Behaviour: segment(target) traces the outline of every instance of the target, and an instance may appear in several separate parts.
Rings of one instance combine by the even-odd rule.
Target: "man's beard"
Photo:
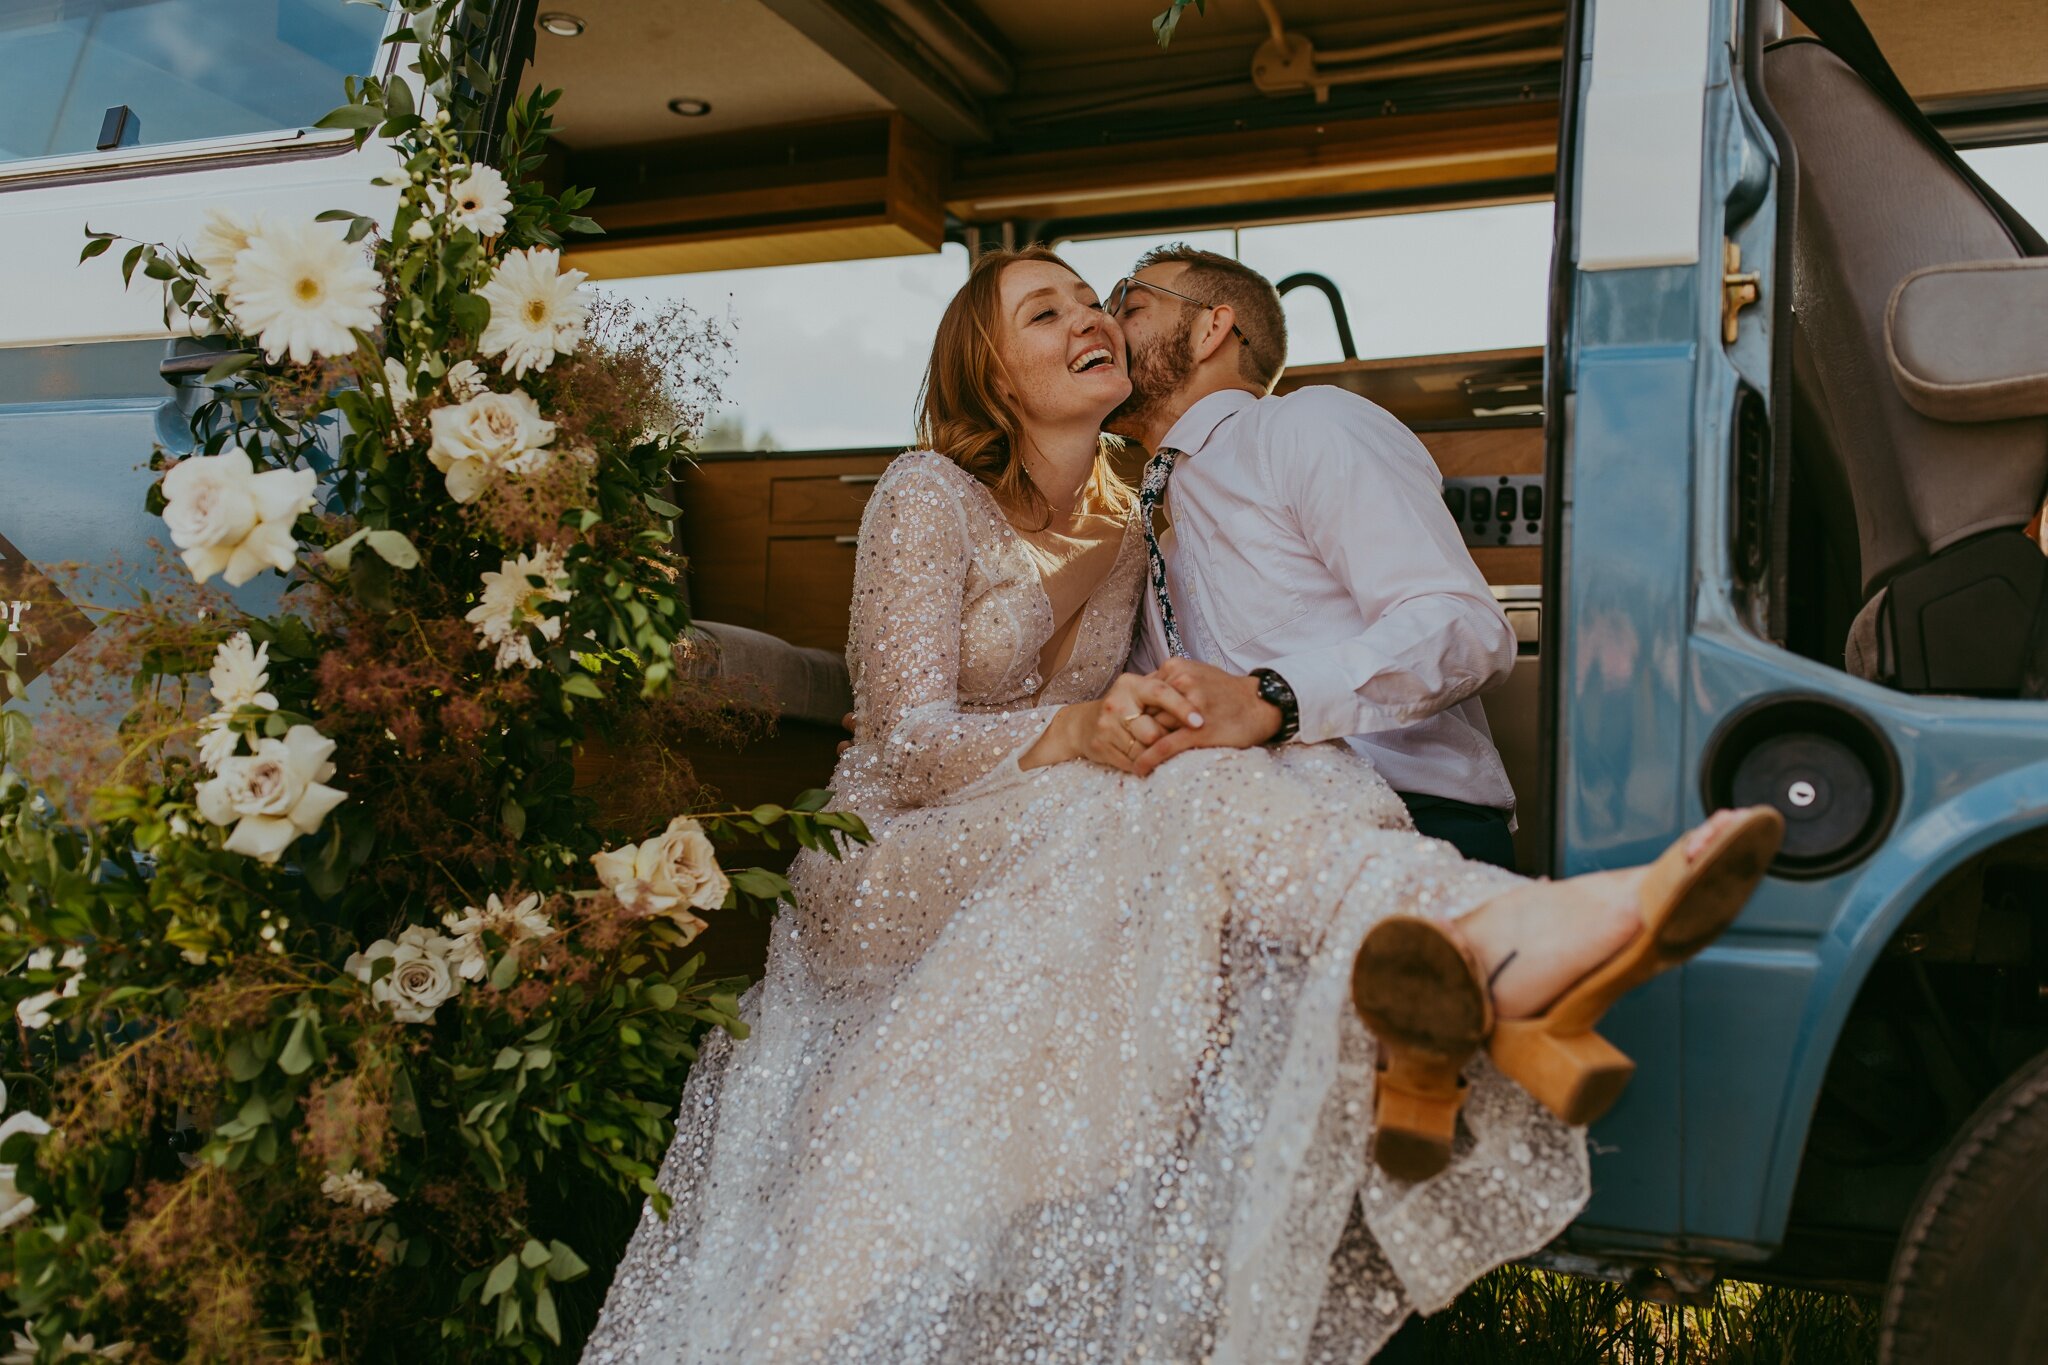
[[[1105,428],[1116,435],[1139,437],[1165,405],[1176,395],[1192,373],[1195,363],[1191,334],[1183,332],[1170,337],[1164,343],[1140,348],[1134,344],[1127,348],[1127,363],[1132,392],[1106,419]]]

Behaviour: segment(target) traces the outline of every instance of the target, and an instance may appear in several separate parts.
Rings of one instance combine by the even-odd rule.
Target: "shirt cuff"
[[[1348,661],[1325,651],[1312,651],[1284,657],[1265,665],[1284,679],[1296,695],[1300,727],[1290,743],[1311,743],[1407,727],[1434,713],[1427,701],[1399,707],[1376,705],[1361,699],[1353,680],[1360,673],[1355,659]],[[1355,641],[1345,647],[1349,653],[1358,649]],[[1369,679],[1377,670],[1366,669],[1363,674]]]

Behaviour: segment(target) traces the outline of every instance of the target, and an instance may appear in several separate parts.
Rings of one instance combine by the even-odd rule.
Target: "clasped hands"
[[[1186,658],[1174,658],[1149,675],[1123,674],[1099,701],[1074,709],[1081,733],[1078,756],[1144,777],[1176,754],[1198,747],[1247,748],[1262,744],[1280,730],[1281,710],[1259,696],[1257,679]]]
[[[1259,696],[1257,680],[1189,659],[1176,657],[1148,675],[1122,674],[1099,700],[1064,706],[1038,741],[1020,759],[1021,766],[1034,769],[1079,757],[1144,777],[1176,754],[1198,747],[1250,748],[1264,743],[1280,730],[1281,710]],[[855,728],[853,715],[843,721],[849,732]]]

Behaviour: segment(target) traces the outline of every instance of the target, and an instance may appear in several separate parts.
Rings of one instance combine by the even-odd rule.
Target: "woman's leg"
[[[1562,881],[1533,881],[1493,899],[1452,923],[1488,980],[1496,1013],[1505,1020],[1538,1015],[1568,988],[1624,947],[1641,929],[1639,895],[1648,866],[1582,875]],[[1740,812],[1720,811],[1696,828],[1686,839],[1687,857],[1697,857]]]

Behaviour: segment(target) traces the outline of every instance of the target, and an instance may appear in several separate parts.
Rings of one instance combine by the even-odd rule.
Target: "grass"
[[[1874,1365],[1879,1310],[1876,1303],[1851,1296],[1724,1281],[1709,1307],[1680,1307],[1636,1301],[1619,1285],[1509,1265],[1479,1280],[1445,1312],[1426,1321],[1423,1358],[1431,1365],[1797,1365]]]

